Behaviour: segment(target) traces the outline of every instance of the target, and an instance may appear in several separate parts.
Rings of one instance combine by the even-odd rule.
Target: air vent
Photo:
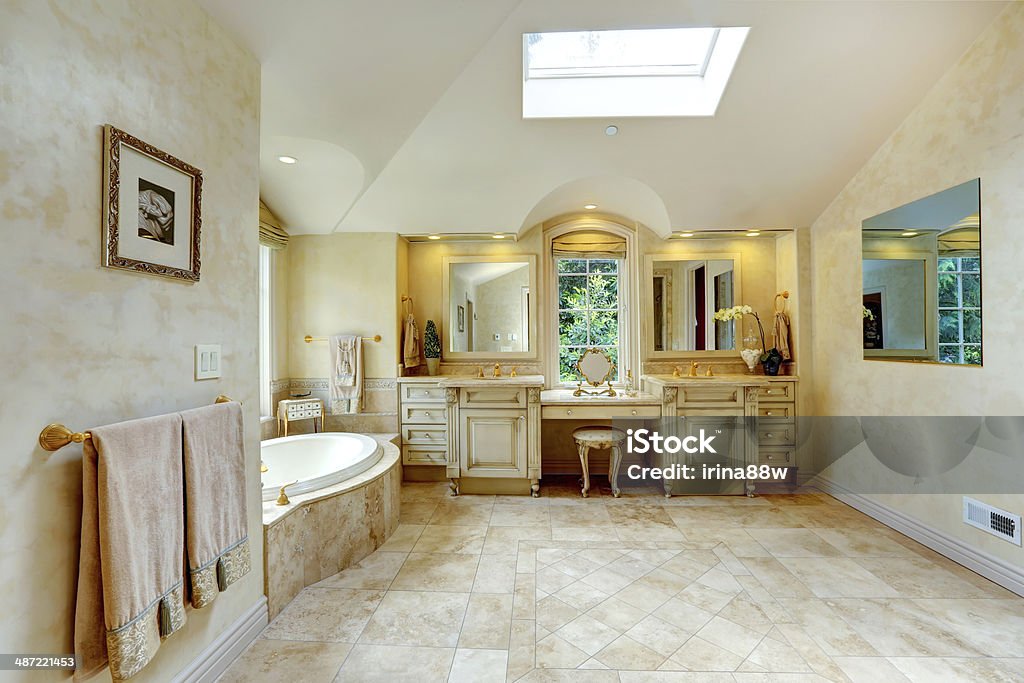
[[[993,535],[1020,546],[1022,545],[1021,536],[1021,516],[1007,512],[971,498],[963,497],[963,518],[964,522]]]

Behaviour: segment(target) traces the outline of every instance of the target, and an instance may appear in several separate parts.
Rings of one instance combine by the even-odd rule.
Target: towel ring
[[[790,297],[790,293],[788,290],[784,290],[783,292],[776,294],[773,305],[774,313],[784,313],[786,310],[788,299]],[[780,297],[783,300],[781,310],[778,304]]]

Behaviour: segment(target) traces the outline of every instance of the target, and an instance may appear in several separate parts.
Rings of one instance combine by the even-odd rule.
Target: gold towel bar
[[[305,343],[311,343],[314,341],[327,341],[329,337],[314,337],[307,334],[304,338]],[[362,340],[366,341],[381,342],[382,337],[380,334],[370,337],[361,337]]]
[[[47,451],[55,451],[71,443],[81,443],[92,437],[91,432],[73,432],[64,425],[56,422],[45,427],[41,432],[39,438],[39,443],[42,448]],[[215,403],[223,403],[233,401],[225,395],[219,395],[216,399]]]

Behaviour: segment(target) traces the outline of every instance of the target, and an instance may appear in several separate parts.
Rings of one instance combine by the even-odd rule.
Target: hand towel
[[[790,323],[788,315],[783,311],[777,311],[775,314],[773,332],[775,347],[779,352],[784,360],[791,360],[791,355],[789,340],[789,333]]]
[[[414,314],[411,313],[407,316],[404,328],[403,360],[405,368],[411,368],[418,367],[420,363],[419,334]]]
[[[345,334],[331,335],[330,342],[332,375],[329,379],[329,394],[332,414],[354,414],[360,411],[362,403],[363,368],[362,359],[362,341],[360,336]]]
[[[95,428],[83,445],[83,505],[80,560],[74,638],[78,664],[75,680],[88,679],[108,663],[113,680],[128,679],[148,664],[164,639],[184,625],[184,527],[181,416],[173,414]]]
[[[182,412],[185,507],[185,542],[193,607],[201,608],[211,603],[221,591],[249,572],[251,566],[246,504],[245,463],[241,406],[237,401],[212,405]]]

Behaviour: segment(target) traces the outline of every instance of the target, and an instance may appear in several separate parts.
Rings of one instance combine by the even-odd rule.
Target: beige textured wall
[[[6,244],[0,252],[0,327],[4,332],[0,390],[0,464],[6,480],[0,502],[0,637],[4,652],[70,653],[81,508],[81,448],[75,445],[49,455],[37,446],[38,431],[49,422],[64,422],[76,429],[208,404],[221,392],[244,402],[253,570],[208,608],[191,612],[185,629],[164,642],[154,661],[133,681],[168,681],[262,595],[262,544],[258,463],[257,254],[259,65],[191,2],[8,0],[0,5],[0,202]],[[101,268],[101,125],[109,122],[204,170],[201,282],[192,284]],[[193,381],[193,344],[222,343],[224,378],[200,382]],[[5,680],[55,681],[67,679],[67,672],[5,673]]]
[[[1019,359],[1019,331],[1024,322],[1019,304],[1024,288],[1019,272],[1024,250],[1019,234],[1024,217],[1024,139],[1021,121],[1024,98],[1024,4],[1016,3],[1007,9],[938,83],[812,226],[815,410],[821,415],[1024,415],[1023,371]],[[860,227],[863,219],[977,177],[981,177],[984,286],[984,368],[974,368],[867,361],[862,360],[860,298],[861,294]],[[1018,565],[1024,564],[1024,551],[961,523],[960,495],[877,496],[882,501],[969,544]],[[852,466],[834,469],[831,475],[847,488],[872,479],[894,479],[867,458]],[[1024,495],[978,495],[982,500],[1024,513]],[[979,476],[976,452],[951,476]],[[999,469],[993,469],[988,483],[998,478]]]
[[[399,342],[395,322],[401,311],[398,268],[400,239],[395,233],[336,233],[331,235],[293,236],[289,244],[288,313],[288,342],[289,376],[293,378],[326,378],[329,374],[329,351],[325,342],[304,343],[304,335],[323,336],[346,332],[367,336],[382,335],[381,343],[364,342],[364,376],[368,378],[394,378],[399,360]]]
[[[474,325],[475,350],[498,352],[504,347],[508,347],[512,351],[523,351],[529,340],[522,335],[523,319],[522,288],[529,286],[529,267],[525,266],[493,280],[480,284],[477,288],[477,298],[475,302],[477,319]],[[517,339],[511,342],[507,337],[510,332],[516,334]],[[493,333],[501,334],[501,340],[497,342],[493,340]]]

